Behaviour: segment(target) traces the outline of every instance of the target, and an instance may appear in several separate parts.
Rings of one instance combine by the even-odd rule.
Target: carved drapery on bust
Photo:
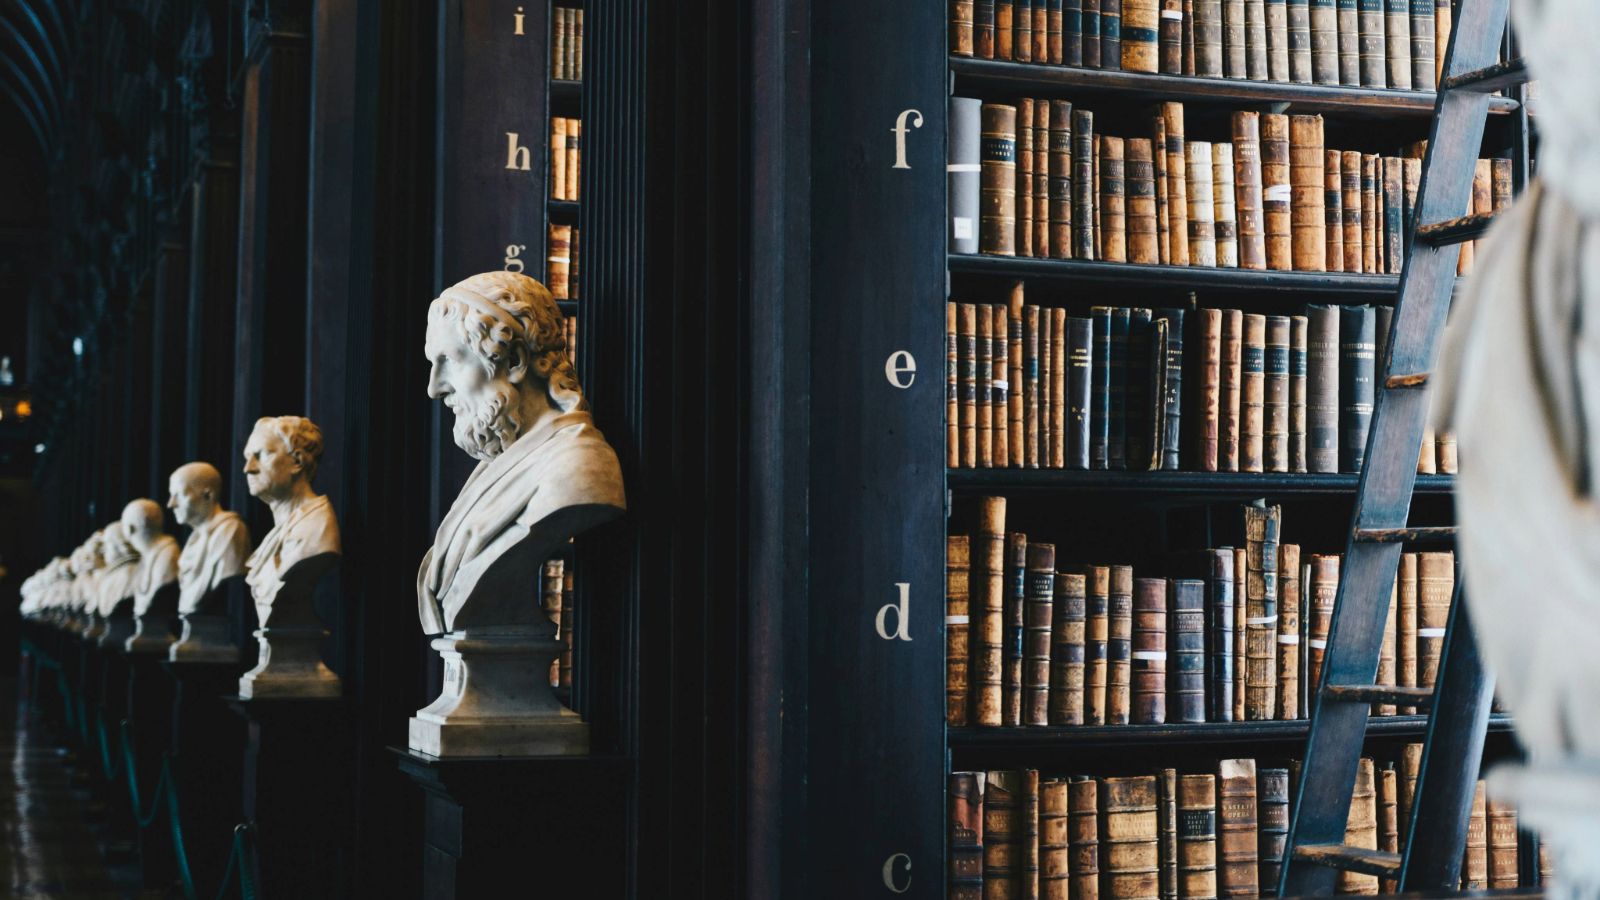
[[[226,579],[244,573],[246,560],[250,554],[248,528],[238,514],[222,508],[218,502],[222,484],[220,473],[207,462],[192,462],[175,470],[169,480],[169,506],[180,524],[190,527],[191,532],[178,559],[178,578],[180,586],[179,613],[187,614],[195,612],[207,595]]]
[[[123,602],[133,596],[140,555],[128,538],[119,520],[102,531],[105,565],[98,582],[98,612],[103,618],[112,615]]]

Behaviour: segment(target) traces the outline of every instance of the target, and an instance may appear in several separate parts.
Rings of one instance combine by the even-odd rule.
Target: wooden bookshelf
[[[1158,496],[1167,494],[1212,500],[1231,498],[1355,495],[1361,476],[1353,474],[1195,472],[1175,471],[1119,471],[1011,468],[970,469],[958,468],[947,471],[947,487],[960,493],[1010,493],[1018,491],[1042,491],[1131,494]],[[1416,494],[1447,495],[1453,491],[1455,478],[1448,475],[1418,475],[1416,482]]]
[[[965,727],[948,729],[949,748],[958,754],[997,749],[1055,754],[1093,749],[1156,745],[1184,750],[1202,745],[1265,742],[1304,741],[1310,733],[1310,719],[1149,725],[1080,726],[1033,726],[986,728]],[[1371,718],[1368,730],[1369,737],[1408,738],[1422,739],[1426,734],[1428,719],[1421,715],[1397,715]],[[1513,727],[1510,714],[1496,713],[1489,718],[1490,733],[1510,733]]]
[[[565,105],[575,109],[581,100],[583,81],[563,79],[551,79],[549,83],[549,97],[552,107]]]
[[[1332,294],[1391,297],[1398,291],[1399,275],[1257,270],[1228,267],[1183,266],[997,256],[974,254],[949,254],[948,267],[951,274],[1010,278],[1043,283],[1067,282],[1133,286],[1291,293],[1297,297]]]

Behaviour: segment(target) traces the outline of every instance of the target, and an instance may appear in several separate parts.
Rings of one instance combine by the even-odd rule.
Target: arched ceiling
[[[40,158],[48,159],[55,149],[65,106],[71,45],[67,16],[53,0],[0,0],[0,92],[25,124]],[[8,134],[2,138],[9,145],[18,139],[18,135]]]

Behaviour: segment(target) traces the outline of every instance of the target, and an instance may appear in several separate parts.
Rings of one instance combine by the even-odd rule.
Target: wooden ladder
[[[1386,359],[1380,361],[1373,419],[1321,675],[1313,703],[1310,732],[1279,888],[1280,896],[1332,895],[1339,870],[1397,879],[1403,890],[1458,888],[1465,840],[1492,698],[1492,681],[1483,668],[1457,583],[1434,689],[1374,684],[1402,544],[1452,541],[1455,528],[1414,528],[1407,525],[1428,404],[1427,386],[1455,283],[1459,244],[1483,234],[1490,217],[1468,215],[1471,187],[1492,93],[1527,81],[1522,60],[1496,63],[1507,23],[1509,0],[1461,0],[1422,170],[1418,214],[1413,216]],[[1344,845],[1348,811],[1373,703],[1413,706],[1428,713],[1423,760],[1400,854]]]

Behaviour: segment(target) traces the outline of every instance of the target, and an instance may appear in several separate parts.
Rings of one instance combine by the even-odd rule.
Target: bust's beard
[[[518,397],[514,387],[500,380],[486,386],[479,396],[457,393],[450,395],[450,407],[456,416],[453,434],[456,445],[474,459],[487,460],[498,456],[520,436],[521,424],[517,419]]]

